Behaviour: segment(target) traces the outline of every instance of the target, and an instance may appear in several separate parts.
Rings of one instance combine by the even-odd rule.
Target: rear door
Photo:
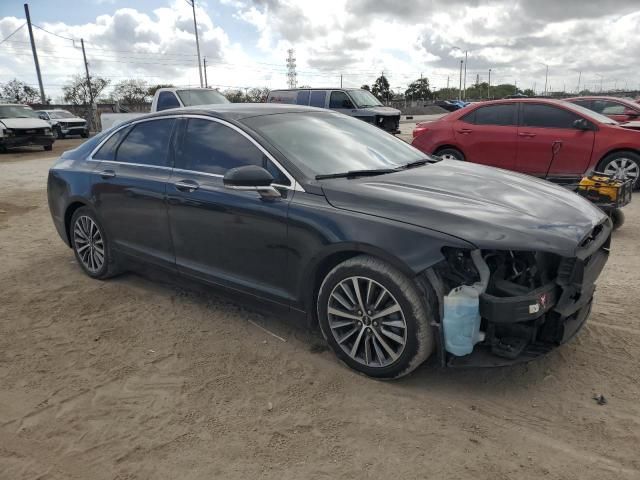
[[[582,119],[578,114],[566,109],[553,105],[538,103],[522,102],[521,120],[518,129],[517,169],[522,172],[541,177],[572,177],[581,176],[585,171],[590,161],[594,140],[594,130],[582,130],[574,127],[575,120]],[[592,123],[585,119],[591,126],[595,129]]]
[[[174,268],[173,250],[169,230],[166,197],[167,182],[171,173],[172,153],[172,137],[176,121],[172,118],[159,118],[141,122],[116,132],[94,155],[92,159],[100,162],[95,171],[92,189],[97,212],[112,243],[120,251],[159,265]]]
[[[507,169],[514,169],[516,165],[517,131],[517,103],[503,103],[478,107],[453,123],[454,135],[457,143],[461,148],[467,160],[476,163]]]

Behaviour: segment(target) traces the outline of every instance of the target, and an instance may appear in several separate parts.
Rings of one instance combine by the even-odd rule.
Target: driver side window
[[[330,98],[330,102],[329,109],[350,109],[354,108],[353,104],[348,96],[345,92],[339,91],[332,91]]]

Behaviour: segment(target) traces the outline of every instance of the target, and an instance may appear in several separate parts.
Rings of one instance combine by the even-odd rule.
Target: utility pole
[[[577,92],[579,95],[580,90],[581,76],[581,70],[579,73],[578,85],[576,94]]]
[[[191,5],[193,13],[194,29],[196,42],[198,61],[199,72],[200,82],[200,87],[203,87],[203,76],[201,59],[200,52],[198,32],[197,26],[195,6],[195,0],[190,0]]]
[[[459,99],[462,100],[462,78],[463,62],[465,61],[461,60],[460,61],[460,67],[459,86]]]
[[[88,91],[89,95],[89,110],[87,113],[90,120],[90,127],[93,127],[95,123],[93,113],[93,104],[94,100],[89,72],[84,43],[84,41],[81,37],[81,45],[86,76],[87,86]]]
[[[467,65],[468,51],[465,51],[464,70],[464,98],[466,101],[466,85],[467,69]]]
[[[207,68],[206,57],[203,57],[204,76],[204,84],[205,88],[208,88],[207,72]]]
[[[489,67],[488,74],[488,82],[487,93],[487,97],[488,99],[492,98],[490,96],[491,78],[491,73],[492,69],[490,68]]]
[[[340,74],[340,88],[344,87],[343,86],[343,76],[344,75]]]
[[[447,76],[447,89],[449,89],[449,85],[450,81],[449,83],[450,78],[448,74]]]
[[[28,4],[25,2],[24,7],[28,28],[32,50],[39,85],[41,100],[42,105],[46,104],[46,100],[41,74],[38,58],[33,33]]]
[[[548,66],[549,65],[545,64],[546,69],[545,80],[545,96],[547,96],[547,92],[548,76]]]

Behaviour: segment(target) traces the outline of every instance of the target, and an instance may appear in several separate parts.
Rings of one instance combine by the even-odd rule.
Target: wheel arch
[[[446,144],[438,145],[434,150],[433,154],[436,155],[441,151],[448,148],[458,150],[463,156],[465,160],[467,157],[463,149],[458,146],[453,144],[448,143]]]
[[[307,269],[307,282],[305,282],[305,292],[304,303],[307,315],[307,320],[310,325],[317,324],[318,320],[315,306],[315,300],[318,294],[322,282],[328,273],[339,264],[347,260],[360,255],[367,255],[386,262],[395,267],[410,278],[415,277],[415,273],[410,267],[401,260],[393,255],[381,249],[371,245],[356,243],[346,243],[335,245],[318,256],[312,261]]]
[[[64,217],[64,229],[66,236],[65,241],[70,248],[71,246],[71,231],[70,233],[71,225],[71,220],[75,212],[80,208],[89,206],[89,204],[82,200],[75,199],[69,203],[65,210]]]
[[[619,147],[608,151],[601,156],[597,163],[597,168],[600,168],[601,163],[609,156],[616,153],[629,152],[633,153],[637,155],[640,155],[640,149],[639,149],[632,147]]]

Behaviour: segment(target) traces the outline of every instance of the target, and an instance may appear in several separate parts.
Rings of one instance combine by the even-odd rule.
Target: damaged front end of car
[[[578,332],[589,316],[596,282],[608,259],[612,226],[608,219],[595,227],[579,242],[572,257],[539,251],[503,250],[472,250],[443,248],[443,260],[425,272],[425,278],[434,289],[440,305],[440,318],[432,323],[437,332],[441,364],[452,367],[473,366],[499,366],[528,361],[545,354],[569,340]],[[445,339],[444,305],[446,296],[461,286],[483,285],[478,304],[481,334],[469,354],[457,355],[447,351]],[[485,276],[488,268],[488,281]]]

